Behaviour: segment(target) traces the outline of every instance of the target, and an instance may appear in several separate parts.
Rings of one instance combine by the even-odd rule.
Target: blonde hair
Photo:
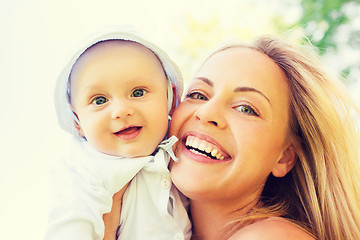
[[[359,147],[359,138],[352,112],[359,113],[349,96],[344,85],[339,80],[328,75],[321,66],[318,56],[304,47],[292,45],[282,40],[268,36],[263,36],[256,40],[251,46],[241,45],[231,45],[221,49],[216,52],[235,47],[247,47],[267,55],[283,70],[287,77],[290,90],[290,135],[296,151],[298,160],[294,168],[283,178],[276,178],[270,175],[265,185],[261,198],[263,205],[254,209],[245,216],[240,217],[230,233],[257,219],[273,216],[281,216],[299,225],[314,235],[320,240],[351,239],[360,239],[360,194],[357,188],[360,187]]]

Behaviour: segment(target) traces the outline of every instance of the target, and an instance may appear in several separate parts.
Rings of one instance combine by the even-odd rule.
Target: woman
[[[174,151],[179,160],[171,166],[171,174],[174,183],[180,191],[190,199],[190,211],[192,219],[194,239],[322,239],[360,239],[360,196],[355,187],[360,186],[359,157],[359,141],[350,113],[353,106],[348,98],[344,88],[339,82],[329,77],[319,66],[317,60],[303,49],[299,49],[279,40],[264,36],[250,46],[240,45],[231,45],[215,51],[203,64],[191,82],[184,100],[175,111],[171,123],[170,134],[178,136],[179,140]]]

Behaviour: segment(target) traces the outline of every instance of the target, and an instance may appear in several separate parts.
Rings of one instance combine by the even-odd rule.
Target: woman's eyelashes
[[[205,101],[209,99],[201,93],[197,91],[193,91],[186,95],[187,98],[199,100]]]
[[[236,110],[244,114],[252,116],[259,116],[259,113],[253,109],[250,105],[244,104],[242,105],[238,105],[240,106],[235,107]]]
[[[236,105],[238,106],[234,107],[235,110],[246,115],[253,116],[258,116],[260,115],[258,111],[249,104],[242,104],[240,105]],[[202,93],[198,91],[192,91],[186,95],[186,98],[196,100],[204,101],[208,101],[209,99]]]

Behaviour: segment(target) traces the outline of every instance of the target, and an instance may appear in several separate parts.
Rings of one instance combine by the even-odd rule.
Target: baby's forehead
[[[164,70],[161,62],[159,58],[152,50],[145,46],[137,42],[132,41],[128,40],[114,39],[116,40],[106,40],[98,42],[92,45],[85,50],[77,59],[73,65],[68,79],[72,79],[74,74],[80,69],[85,66],[86,66],[89,61],[96,58],[102,54],[107,52],[109,53],[113,52],[118,49],[125,47],[130,48],[148,55],[152,55],[154,60],[158,63],[163,70]],[[127,53],[121,53],[125,58]]]
[[[74,66],[83,59],[84,59],[95,56],[99,53],[103,53],[105,51],[111,51],[118,48],[123,47],[130,47],[134,49],[139,49],[143,51],[150,52],[157,58],[156,54],[153,51],[141,44],[133,41],[116,39],[117,40],[106,40],[98,42],[92,45],[85,50],[78,58],[75,62],[73,66]]]

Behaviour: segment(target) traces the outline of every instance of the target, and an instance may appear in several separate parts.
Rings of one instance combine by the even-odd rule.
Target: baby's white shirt
[[[112,205],[112,196],[131,180],[129,185],[124,195],[121,216],[118,240],[137,240],[148,239],[152,240],[187,239],[191,239],[191,225],[185,208],[183,204],[185,201],[171,182],[168,166],[170,157],[166,149],[172,148],[168,141],[160,147],[155,155],[135,158],[124,158],[103,154],[95,150],[86,142],[80,142],[74,139],[71,143],[70,151],[55,165],[52,176],[54,204],[49,216],[45,240],[80,240],[102,240],[104,236],[103,214],[110,212]]]

